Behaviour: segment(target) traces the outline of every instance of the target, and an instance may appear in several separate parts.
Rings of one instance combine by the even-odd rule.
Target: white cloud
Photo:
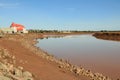
[[[19,3],[0,3],[0,8],[14,8],[18,7]]]

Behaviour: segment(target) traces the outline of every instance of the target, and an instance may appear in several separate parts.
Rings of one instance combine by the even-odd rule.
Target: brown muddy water
[[[54,55],[55,57],[65,59],[69,61],[71,63],[76,65],[81,66],[94,72],[102,73],[103,75],[108,76],[114,80],[120,78],[120,42],[104,40],[97,39],[91,35],[74,35],[70,36],[55,38],[53,37],[41,39],[38,40],[39,42],[36,46],[40,47],[42,49],[50,54]]]

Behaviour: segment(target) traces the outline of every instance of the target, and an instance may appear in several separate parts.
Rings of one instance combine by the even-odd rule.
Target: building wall
[[[1,28],[0,30],[4,32],[2,33],[7,33],[5,34],[10,33],[8,34],[16,33],[16,29],[14,28]]]
[[[17,33],[17,31],[16,27],[12,27],[10,28],[14,30],[14,33]]]
[[[28,33],[28,32],[24,27],[23,29],[23,33]]]

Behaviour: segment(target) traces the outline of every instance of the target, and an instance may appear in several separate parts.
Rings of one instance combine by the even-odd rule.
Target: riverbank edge
[[[73,73],[74,73],[79,76],[80,75],[88,77],[92,80],[112,80],[110,78],[99,73],[93,73],[92,71],[84,69],[83,67],[80,67],[76,65],[73,65],[67,61],[62,59],[58,59],[56,58],[52,55],[51,55],[45,51],[40,48],[39,48],[34,45],[38,43],[37,39],[41,39],[39,37],[37,38],[34,40],[33,39],[34,42],[31,46],[31,48],[32,46],[35,51],[37,55],[39,55],[44,58],[50,61],[52,61],[60,65],[57,67],[65,69]],[[64,34],[62,36],[73,35],[77,35],[75,34],[66,34],[68,35]],[[48,36],[50,35],[46,36],[48,35],[44,36],[44,33],[42,38],[50,37]],[[61,34],[59,35],[58,33],[57,36],[60,36],[62,35]],[[38,53],[41,52],[43,53]],[[56,35],[55,33],[54,35]],[[80,33],[79,35],[81,35]]]
[[[117,32],[97,32],[99,33],[94,33],[93,36],[99,39],[107,40],[116,41],[120,41],[120,31],[119,33]]]
[[[58,59],[56,58],[52,55],[51,55],[43,50],[35,46],[35,44],[39,43],[38,42],[37,39],[44,38],[46,37],[43,35],[47,35],[45,34],[24,34],[26,35],[21,35],[22,37],[22,39],[19,39],[19,40],[14,37],[14,36],[13,34],[11,38],[9,35],[9,39],[12,40],[19,41],[22,45],[30,50],[39,56],[40,56],[45,59],[49,61],[57,63],[59,66],[58,67],[62,69],[65,69],[79,76],[80,75],[88,77],[92,80],[113,80],[111,79],[110,78],[99,73],[93,73],[92,71],[84,69],[83,67],[78,67],[80,66],[73,65],[67,61],[62,59]],[[64,33],[63,35],[65,35]],[[69,35],[68,33],[67,35]],[[73,33],[72,35],[74,35]]]

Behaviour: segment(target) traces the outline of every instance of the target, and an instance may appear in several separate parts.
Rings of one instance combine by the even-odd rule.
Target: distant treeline
[[[31,29],[27,31],[29,31],[29,33],[49,33],[53,32],[51,33],[56,32],[54,33],[58,32],[57,33],[60,31],[56,30],[41,30],[35,29]]]
[[[35,30],[35,29],[30,29],[30,30],[28,30],[29,31],[29,33],[79,33],[79,32],[93,32],[93,31],[77,31],[77,30]],[[95,32],[95,31],[94,32]]]
[[[111,31],[107,30],[102,30],[98,32],[120,32],[120,30],[115,30]]]
[[[103,32],[120,32],[120,30],[116,31],[110,31],[106,30],[96,31],[84,31],[72,30],[45,30],[33,29],[29,29],[29,31],[28,29],[29,33],[77,33],[86,32],[90,33]]]

